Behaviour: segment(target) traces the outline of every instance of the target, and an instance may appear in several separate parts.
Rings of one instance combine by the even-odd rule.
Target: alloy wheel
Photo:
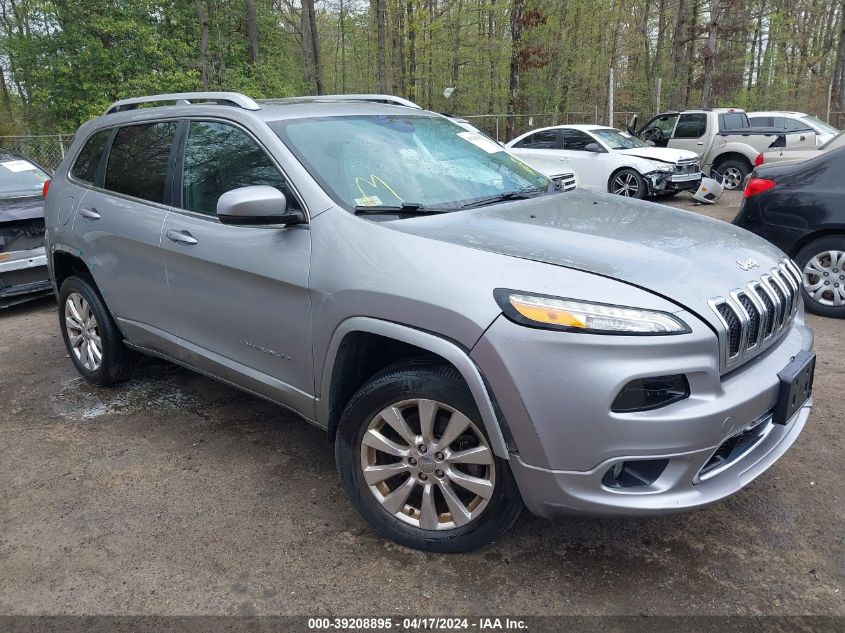
[[[811,258],[803,268],[803,286],[808,295],[815,301],[822,305],[836,307],[845,305],[845,252],[836,250],[829,250],[818,254]]]
[[[724,188],[730,190],[734,190],[741,187],[743,176],[742,172],[737,168],[733,167],[729,167],[722,173]]]
[[[613,181],[612,193],[628,197],[637,197],[639,190],[639,184],[635,175],[628,172],[617,174]]]
[[[361,441],[360,458],[364,479],[370,491],[385,510],[403,522],[427,530],[446,530],[461,527],[478,518],[488,505],[496,486],[494,457],[485,437],[467,416],[443,403],[426,399],[415,399],[398,402],[383,409],[369,423]]]
[[[77,360],[89,371],[95,371],[99,368],[102,361],[102,344],[99,334],[98,323],[89,304],[81,294],[73,292],[66,299],[64,309],[65,324],[70,347]]]

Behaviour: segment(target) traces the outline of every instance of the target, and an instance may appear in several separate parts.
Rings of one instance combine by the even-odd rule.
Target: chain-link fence
[[[508,141],[512,138],[530,130],[548,126],[574,124],[590,124],[607,125],[607,112],[593,111],[529,114],[507,115],[508,114],[470,115],[462,116],[491,137],[498,141]],[[614,113],[612,127],[624,129],[635,113],[625,111]],[[512,118],[514,122],[514,133],[511,138],[508,134],[508,123]]]
[[[28,158],[46,168],[53,170],[57,167],[63,158],[73,138],[73,134],[55,135],[5,136],[0,136],[0,151],[5,150]]]

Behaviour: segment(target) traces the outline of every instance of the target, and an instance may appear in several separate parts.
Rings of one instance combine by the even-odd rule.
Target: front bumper
[[[49,277],[46,254],[43,246],[35,249],[20,251],[13,251],[0,254],[0,308],[6,307],[44,295],[52,292],[52,286]]]
[[[695,191],[699,188],[703,174],[699,172],[688,174],[678,174],[671,172],[653,172],[643,175],[651,193],[658,193],[666,191]]]
[[[678,315],[694,329],[687,335],[655,337],[601,336],[528,329],[500,317],[489,329],[472,353],[492,388],[507,425],[511,450],[510,465],[527,507],[536,514],[547,517],[573,513],[610,516],[672,513],[703,506],[735,493],[773,464],[795,441],[808,418],[811,400],[784,426],[770,425],[763,438],[709,478],[699,478],[699,473],[723,443],[756,420],[764,419],[778,401],[779,373],[799,351],[811,349],[813,336],[800,313],[782,339],[765,353],[726,375],[719,375],[717,340],[711,329],[687,313]],[[687,399],[653,411],[619,414],[610,412],[611,403],[624,385],[634,378],[678,374],[686,374],[691,392]],[[650,485],[627,488],[606,487],[602,480],[616,464],[642,460],[667,460],[664,470]]]

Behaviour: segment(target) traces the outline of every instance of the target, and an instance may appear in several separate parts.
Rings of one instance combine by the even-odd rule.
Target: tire
[[[494,456],[474,401],[460,374],[453,368],[429,360],[415,360],[390,366],[369,380],[352,398],[341,416],[336,443],[336,461],[342,484],[348,496],[363,517],[378,534],[410,548],[441,553],[470,551],[487,544],[511,527],[520,514],[523,503],[507,462]],[[380,467],[395,465],[389,478],[378,472]],[[422,427],[421,419],[433,419],[431,434]],[[472,491],[458,484],[459,480],[473,487]],[[468,454],[475,463],[462,461]],[[438,441],[449,441],[448,445],[438,446]],[[369,469],[369,484],[365,476],[365,468]],[[393,444],[382,444],[383,437]],[[388,448],[389,453],[374,447]]]
[[[751,172],[751,168],[749,164],[742,160],[732,159],[721,162],[715,171],[724,177],[723,186],[725,190],[737,190],[742,188],[746,178]]]
[[[614,173],[611,177],[608,183],[608,192],[613,194],[640,199],[644,199],[648,192],[646,182],[637,171],[629,168],[623,168]]]
[[[68,354],[77,370],[87,382],[100,386],[112,385],[128,380],[134,368],[136,355],[124,345],[122,336],[93,281],[85,276],[70,276],[62,283],[58,300],[60,328]]]
[[[681,192],[678,190],[673,190],[657,192],[653,195],[658,198],[664,199],[674,197]]]
[[[795,260],[802,273],[802,293],[807,310],[818,315],[835,318],[845,318],[845,235],[834,235],[820,238],[804,246],[795,256]]]

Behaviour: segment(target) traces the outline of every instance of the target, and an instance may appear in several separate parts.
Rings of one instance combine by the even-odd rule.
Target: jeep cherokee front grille
[[[759,280],[749,282],[746,287],[732,290],[727,297],[716,297],[709,302],[723,328],[719,333],[722,370],[728,370],[750,359],[769,346],[787,330],[800,304],[801,272],[789,258],[784,258],[770,273],[762,275]]]

